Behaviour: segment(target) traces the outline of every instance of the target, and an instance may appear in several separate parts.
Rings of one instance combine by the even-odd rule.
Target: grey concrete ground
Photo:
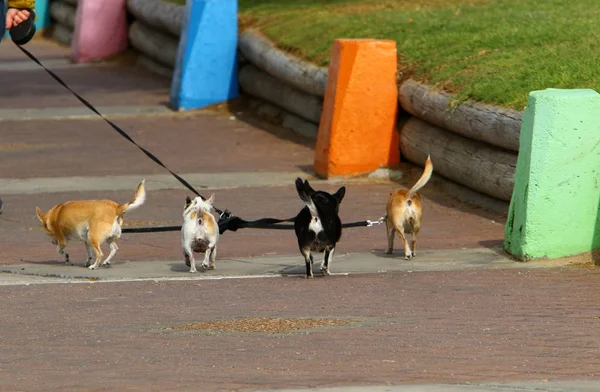
[[[181,257],[179,233],[123,234],[112,266],[92,272],[84,267],[84,245],[72,241],[68,247],[73,263],[64,265],[36,221],[35,206],[46,209],[65,200],[99,198],[128,201],[140,179],[147,178],[148,198],[144,206],[126,216],[125,226],[180,225],[183,201],[189,192],[93,115],[11,45],[0,45],[0,194],[5,208],[0,217],[0,391],[171,391],[429,391],[600,391],[599,270],[586,257],[521,263],[510,260],[501,251],[505,216],[499,203],[492,212],[463,201],[448,187],[434,181],[423,190],[425,212],[416,259],[405,261],[400,250],[392,256],[383,255],[386,241],[383,227],[345,229],[332,265],[333,276],[304,280],[304,264],[291,231],[245,229],[222,235],[215,271],[190,275]],[[384,177],[329,181],[317,180],[312,172],[313,142],[254,120],[237,103],[189,114],[172,113],[166,106],[170,81],[145,70],[120,64],[71,65],[65,48],[36,39],[28,47],[79,92],[206,195],[215,192],[218,204],[247,219],[294,216],[302,205],[292,185],[297,176],[309,179],[320,189],[335,190],[343,183],[348,189],[340,211],[343,222],[380,218],[391,190],[412,184],[421,171],[404,165],[393,182]]]
[[[279,256],[243,258],[219,258],[215,270],[190,274],[184,274],[190,270],[181,260],[146,261],[117,261],[94,272],[84,267],[85,260],[74,261],[67,264],[54,262],[48,263],[31,263],[0,266],[0,285],[12,284],[26,282],[29,277],[33,278],[33,282],[38,282],[40,277],[47,277],[46,282],[89,282],[90,279],[109,282],[152,280],[197,280],[254,277],[303,276],[306,270],[301,255],[281,255]],[[398,272],[412,273],[422,271],[451,271],[473,269],[534,269],[565,266],[571,265],[572,261],[567,259],[552,261],[534,261],[527,263],[517,263],[500,254],[498,250],[482,248],[468,249],[425,250],[412,260],[408,261],[404,260],[398,255],[389,256],[382,252],[362,253],[337,253],[330,268],[334,275]],[[322,257],[317,256],[315,262],[316,271],[320,267]]]

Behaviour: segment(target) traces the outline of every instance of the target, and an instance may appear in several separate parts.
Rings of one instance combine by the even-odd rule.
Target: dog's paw
[[[405,255],[405,259],[408,260],[412,259],[413,256],[415,256],[411,253],[409,253]]]
[[[388,249],[383,253],[390,255],[393,253],[393,249]]]
[[[315,277],[312,275],[306,275],[306,277],[304,278],[308,279],[312,279]]]
[[[201,264],[201,269],[204,271],[211,269],[210,268],[208,264],[203,264],[205,263]]]
[[[208,270],[214,270],[215,268],[215,266],[214,265],[210,265],[208,268]]]
[[[331,275],[330,271],[329,270],[325,268],[321,268],[320,272],[325,276]]]
[[[192,269],[191,270],[190,268],[189,273],[195,273],[198,271],[194,268]]]
[[[94,264],[87,267],[91,270],[95,270],[98,268],[94,265],[96,264]]]

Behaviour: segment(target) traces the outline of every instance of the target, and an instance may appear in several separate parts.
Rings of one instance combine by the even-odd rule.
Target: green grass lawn
[[[372,38],[397,40],[400,66],[403,74],[457,94],[460,100],[471,99],[521,110],[525,105],[530,91],[548,88],[590,88],[600,90],[600,2],[595,0],[307,0],[239,0],[241,27],[257,27],[282,48],[320,65],[328,65],[332,41],[337,38]],[[172,0],[183,4],[183,0]]]

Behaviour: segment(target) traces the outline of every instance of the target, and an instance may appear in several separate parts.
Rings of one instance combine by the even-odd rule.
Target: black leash
[[[294,229],[294,224],[279,224],[268,221],[277,221],[286,222],[291,220],[279,220],[268,218],[248,222],[238,217],[231,217],[230,220],[219,220],[220,235],[227,230],[236,231],[240,228],[274,229],[277,230],[290,230]],[[122,228],[122,233],[152,233],[159,232],[180,231],[182,226],[155,226],[153,227],[138,227]],[[342,224],[342,228],[363,227],[370,227],[374,225],[383,223],[385,220],[383,217],[376,221],[372,221],[368,220]]]
[[[20,45],[16,43],[15,44],[23,53],[40,66],[55,80],[69,91],[83,104],[99,116],[117,132],[134,145],[153,161],[165,169],[179,181],[183,185],[195,194],[205,199],[195,188],[179,175],[171,170],[159,159],[153,154],[135,142],[125,131],[102,115],[95,107],[73,90],[59,77],[53,72],[47,68],[32,54]],[[219,215],[219,220],[218,222],[220,234],[228,230],[235,231],[242,228],[276,229],[281,230],[289,230],[295,227],[292,225],[282,225],[279,223],[294,222],[295,218],[282,219],[270,218],[264,218],[252,221],[247,221],[239,217],[233,215],[227,209],[223,211],[215,207],[213,207]],[[181,230],[181,226],[157,226],[155,227],[138,227],[122,228],[122,233],[141,233],[158,232],[177,231]],[[376,221],[364,221],[342,224],[342,228],[356,227],[360,227],[364,226],[369,227],[375,224],[379,224],[383,222],[383,217]]]

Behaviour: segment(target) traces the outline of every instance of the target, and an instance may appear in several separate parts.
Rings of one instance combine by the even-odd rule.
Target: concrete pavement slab
[[[56,108],[57,107],[30,109],[31,108],[19,109],[0,109],[0,121],[19,121],[42,120],[77,119],[97,119],[98,115],[83,105],[78,107]],[[173,111],[164,105],[142,106],[119,106],[99,106],[95,108],[106,117],[115,118],[115,117],[132,116],[151,115],[155,116],[160,115],[172,115]]]
[[[49,262],[34,262],[0,266],[0,284],[11,284],[15,279],[15,275],[21,275],[22,279],[33,277],[33,284],[36,277],[55,277],[70,280],[125,281],[148,280],[198,279],[237,278],[241,277],[296,276],[304,277],[305,267],[303,258],[299,254],[265,257],[239,258],[219,258],[215,270],[190,274],[189,269],[181,260],[149,261],[117,261],[93,271],[85,268],[83,261],[67,263],[57,261]],[[525,263],[511,260],[503,255],[500,249],[468,249],[425,250],[412,260],[405,260],[399,255],[387,255],[382,252],[360,253],[336,253],[331,268],[333,275],[372,273],[434,271],[446,271],[480,269],[520,268],[525,269],[564,266],[581,260],[564,259],[549,261],[534,261]],[[318,255],[315,259],[315,271],[319,270],[323,258]],[[315,276],[320,277],[319,273],[315,272]]]

